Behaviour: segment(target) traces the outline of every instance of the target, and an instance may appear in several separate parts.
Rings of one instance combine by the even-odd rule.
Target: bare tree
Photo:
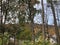
[[[42,10],[42,29],[43,35],[44,45],[45,45],[45,27],[44,16],[44,7],[43,0],[41,0]]]
[[[58,29],[56,17],[55,14],[56,16],[55,11],[52,0],[50,2],[53,15],[54,20],[55,32],[57,37],[57,41],[58,45],[60,45],[59,33],[59,31]]]

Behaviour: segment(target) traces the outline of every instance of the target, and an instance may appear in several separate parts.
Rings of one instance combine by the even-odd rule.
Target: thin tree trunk
[[[3,34],[2,27],[3,22],[2,21],[3,21],[2,10],[2,0],[1,1],[1,29],[2,33]],[[2,45],[3,45],[3,35],[2,35]]]
[[[44,7],[43,0],[41,0],[42,10],[42,27],[43,37],[44,43],[43,41],[44,45],[45,45],[45,26],[44,22],[45,24],[44,19]]]
[[[31,21],[31,25],[32,37],[32,41],[34,45],[35,43],[35,37],[34,28],[34,24],[33,20],[34,16],[34,9],[32,3],[31,5],[31,0],[29,0],[29,4],[28,2],[29,8],[29,13],[30,11],[29,17]]]
[[[59,33],[58,27],[57,26],[57,22],[55,14],[55,10],[53,5],[52,0],[51,1],[51,7],[53,15],[54,21],[55,31],[57,38],[57,44],[60,45]]]
[[[9,0],[6,1],[7,5],[8,4],[6,7],[7,9],[5,11],[5,16],[4,25],[6,22],[7,16],[9,11]]]
[[[3,20],[2,11],[2,0],[1,1],[1,16],[0,14],[1,18],[0,16],[1,21],[0,19],[1,22],[0,22],[2,25],[2,18]]]

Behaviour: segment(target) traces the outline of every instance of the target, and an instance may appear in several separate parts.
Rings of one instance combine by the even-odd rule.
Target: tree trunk
[[[2,10],[2,0],[1,1],[1,26],[0,24],[2,33],[3,34],[3,30],[2,32],[3,25],[2,27],[3,23],[2,20],[3,22]],[[2,45],[3,45],[3,36],[2,34]]]
[[[5,10],[5,19],[4,19],[4,24],[6,23],[7,16],[9,11],[9,0],[6,1],[6,3],[8,3],[6,4],[7,6],[6,6],[6,10]],[[8,4],[8,5],[7,4]]]
[[[1,1],[1,9],[0,10],[1,10],[0,14],[1,12],[0,19],[0,24],[2,24],[2,17],[3,19],[2,12],[2,0]]]
[[[57,22],[55,14],[55,10],[53,5],[52,0],[51,0],[50,4],[51,2],[51,7],[53,15],[54,21],[55,31],[57,38],[57,44],[60,45],[59,33],[58,27],[57,26]]]
[[[44,7],[43,0],[41,0],[42,10],[42,29],[43,35],[44,45],[45,45],[45,27],[44,16]]]
[[[29,17],[31,21],[31,25],[32,37],[32,41],[34,45],[35,43],[35,37],[34,26],[34,20],[33,22],[34,15],[34,11],[33,4],[30,3],[33,1],[29,0],[29,4],[28,2],[29,8],[29,14],[30,12]]]

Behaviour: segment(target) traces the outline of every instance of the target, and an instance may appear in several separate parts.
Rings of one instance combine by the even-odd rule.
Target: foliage
[[[44,37],[40,36],[41,35],[39,31],[38,34],[35,35],[37,35],[36,38],[34,37],[35,38],[35,42],[33,42],[31,41],[32,37],[32,33],[31,29],[26,26],[25,25],[26,21],[25,23],[26,18],[25,20],[26,16],[28,19],[27,18],[27,22],[30,21],[31,21],[33,25],[33,22],[34,24],[33,19],[36,13],[37,12],[39,13],[43,11],[42,10],[38,10],[38,12],[37,10],[33,8],[33,4],[34,5],[37,3],[41,3],[39,1],[35,0],[31,0],[31,3],[30,0],[7,0],[9,1],[4,2],[6,1],[2,1],[2,12],[4,17],[5,15],[4,25],[0,26],[0,33],[2,33],[2,36],[0,34],[0,37],[1,37],[3,37],[3,43],[6,44],[4,43],[8,42],[9,38],[8,40],[9,36],[13,35],[11,36],[15,35],[14,36],[16,35],[16,39],[21,40],[22,40],[22,45],[43,45],[44,42],[46,45],[49,45],[50,44],[49,41],[45,42],[44,41],[42,38]],[[19,20],[18,23],[15,23],[16,21],[15,22],[16,18],[20,19]],[[0,44],[1,45],[2,41],[2,39],[0,38]],[[50,3],[50,0],[47,0],[48,3]],[[8,21],[8,24],[5,25],[5,23],[7,23]],[[27,16],[28,14],[28,18]],[[56,1],[55,0],[55,2],[56,2]],[[13,24],[12,25],[12,23],[13,23]],[[34,33],[34,32],[33,31],[33,33]],[[28,40],[29,40],[29,41],[28,42]],[[37,42],[36,43],[36,41],[37,41]]]

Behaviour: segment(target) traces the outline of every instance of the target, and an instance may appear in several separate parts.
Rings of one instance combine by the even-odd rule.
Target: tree
[[[54,20],[55,32],[57,37],[57,41],[58,45],[60,45],[60,40],[59,31],[57,26],[57,22],[55,14],[55,10],[53,5],[52,0],[50,2],[53,15]]]
[[[44,43],[43,41],[44,45],[45,45],[45,35],[46,37],[45,32],[45,26],[44,15],[44,9],[43,0],[41,0],[42,10],[42,29],[43,37]]]

